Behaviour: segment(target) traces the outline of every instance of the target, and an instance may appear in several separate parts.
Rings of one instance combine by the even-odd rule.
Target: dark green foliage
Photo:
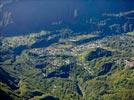
[[[102,67],[101,71],[97,74],[99,75],[97,76],[104,75],[110,71],[112,67],[113,63],[105,63]]]
[[[12,89],[16,89],[17,87],[17,83],[15,83],[15,78],[12,77],[8,74],[10,73],[8,73],[4,70],[1,68],[0,69],[0,82],[2,82],[6,84],[12,88]]]
[[[133,100],[134,96],[133,94],[134,90],[134,76],[133,67],[125,67],[126,63],[125,60],[133,59],[132,58],[134,54],[133,49],[133,39],[129,37],[129,42],[127,36],[121,36],[123,39],[112,37],[106,41],[105,39],[100,42],[103,46],[98,48],[98,47],[93,48],[88,50],[86,49],[82,51],[78,52],[73,52],[79,55],[72,55],[74,54],[68,55],[62,53],[62,55],[58,54],[51,54],[41,53],[41,49],[33,50],[32,48],[28,48],[20,53],[20,55],[14,55],[12,50],[6,50],[6,47],[2,49],[6,51],[2,55],[2,63],[0,69],[0,80],[2,84],[0,88],[1,96],[6,96],[8,100],[8,98],[13,98],[13,100],[27,99],[38,100],[46,100],[51,98],[51,100]],[[56,46],[59,44],[57,42]],[[12,88],[15,86],[16,88]],[[64,49],[67,50],[69,49]]]
[[[100,48],[95,49],[97,50],[90,52],[88,55],[90,56],[87,56],[87,60],[90,61],[94,59],[96,59],[102,57],[107,57],[112,56],[112,52],[111,51],[107,51],[107,50]]]
[[[0,91],[0,96],[1,100],[13,100],[13,98],[8,95],[8,94],[1,90]]]

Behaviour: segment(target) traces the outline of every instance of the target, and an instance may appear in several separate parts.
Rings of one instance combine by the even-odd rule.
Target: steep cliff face
[[[16,89],[17,87],[17,86],[15,82],[15,78],[11,77],[6,71],[1,68],[0,69],[0,82],[4,83],[11,87],[12,89]]]
[[[1,7],[0,16],[0,27],[2,28],[1,32],[6,36],[9,36],[22,35],[26,33],[37,32],[47,29],[50,30],[54,30],[61,29],[66,27],[70,27],[70,29],[76,32],[85,32],[90,33],[95,32],[99,32],[100,36],[112,35],[130,32],[133,31],[134,27],[133,23],[134,21],[133,17],[134,13],[134,6],[133,8],[134,1],[131,0],[131,4],[130,2],[129,4],[130,0],[126,0],[120,1],[122,0],[113,1],[101,0],[103,1],[91,0],[38,0],[1,0],[0,9]],[[87,41],[91,41],[89,40],[85,40],[85,42]],[[95,5],[100,5],[96,7]],[[88,9],[91,8],[93,9]]]
[[[15,78],[13,78],[13,77],[9,75],[9,73],[2,68],[0,66],[0,94],[1,100],[11,100],[18,99],[18,97],[15,93],[14,90],[18,89],[17,88],[17,83],[15,82]]]
[[[4,7],[9,4],[15,1],[16,0],[0,0],[0,29],[6,26],[10,23],[11,23],[11,12],[4,10]]]

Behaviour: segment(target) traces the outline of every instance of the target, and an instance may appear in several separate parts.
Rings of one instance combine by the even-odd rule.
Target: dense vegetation
[[[21,37],[12,37],[3,39],[1,51],[3,56],[1,56],[1,70],[0,76],[1,85],[0,83],[1,89],[1,96],[3,97],[17,99],[31,99],[35,100],[47,98],[52,98],[55,100],[61,99],[62,100],[93,100],[97,99],[106,100],[133,100],[134,98],[133,91],[134,93],[134,73],[133,69],[134,65],[130,63],[134,63],[133,56],[134,58],[134,47],[133,45],[134,41],[133,37],[128,35],[116,36],[109,37],[93,42],[88,43],[90,44],[85,43],[81,45],[76,45],[69,39],[67,40],[63,38],[58,42],[54,43],[50,46],[43,48],[31,48],[32,45],[37,42],[40,41],[41,37],[47,35],[51,35],[50,32],[40,32],[38,36],[34,35]],[[20,53],[16,53],[15,48],[22,51]],[[27,48],[18,48],[23,45]],[[32,42],[30,44],[27,44],[27,40]],[[21,40],[18,38],[24,38]],[[32,41],[31,38],[35,38]],[[82,39],[86,37],[84,36]],[[15,42],[18,41],[18,43]]]
[[[79,22],[79,23],[73,18],[74,22],[71,23],[71,27],[64,27],[67,25],[61,25],[60,29],[58,25],[51,25],[57,28],[50,31],[32,32],[29,34],[15,36],[13,35],[7,37],[3,35],[0,38],[0,99],[3,100],[134,100],[134,31],[133,33],[134,27],[133,19],[134,10],[129,11],[114,13],[104,13],[98,18],[86,18],[81,20],[76,18]],[[18,0],[0,0],[0,30],[3,29],[9,25],[10,26],[12,21],[11,14],[8,10],[7,12],[3,10],[3,7],[8,4],[15,1],[20,1]],[[75,16],[78,12],[75,8]]]

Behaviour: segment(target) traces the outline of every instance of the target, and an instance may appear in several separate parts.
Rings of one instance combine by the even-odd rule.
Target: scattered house
[[[130,59],[132,60],[125,60],[125,65],[126,63],[125,68],[128,69],[126,68],[130,68],[134,67],[134,60]]]
[[[41,74],[45,77],[46,77],[48,76],[44,73]]]

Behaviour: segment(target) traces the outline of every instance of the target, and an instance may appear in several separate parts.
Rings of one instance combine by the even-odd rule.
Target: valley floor
[[[66,38],[61,36],[57,33],[56,35],[46,31],[41,32],[23,36],[7,37],[3,38],[2,40],[0,64],[0,96],[7,98],[11,98],[15,100],[23,99],[40,100],[47,100],[51,98],[51,100],[113,100],[134,100],[134,42],[133,32],[123,35],[110,36],[92,41],[84,41],[99,36],[96,34],[85,34],[73,35]]]

